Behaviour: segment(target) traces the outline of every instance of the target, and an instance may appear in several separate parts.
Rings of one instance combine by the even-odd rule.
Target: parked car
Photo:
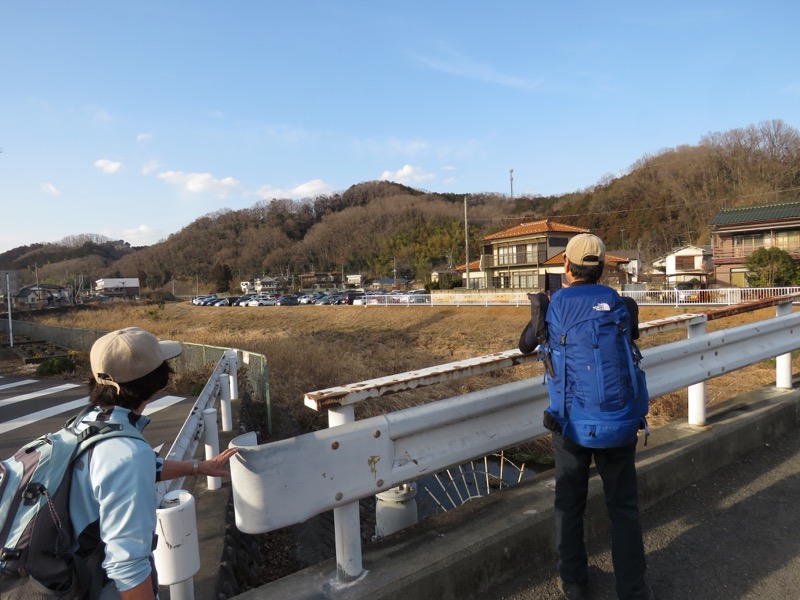
[[[316,293],[306,294],[299,297],[298,300],[299,304],[304,304],[311,305],[315,304],[318,299],[323,298],[326,294],[319,292]]]
[[[277,299],[275,297],[265,296],[257,297],[247,302],[246,306],[273,306],[277,303]]]
[[[234,306],[245,306],[247,302],[255,298],[258,295],[254,293],[247,293],[237,298],[232,304]]]
[[[204,295],[200,295],[196,296],[191,300],[192,304],[197,305],[202,305],[206,301],[212,299],[216,299],[218,295],[214,294],[208,294]]]
[[[328,294],[315,301],[315,305],[328,305],[337,304],[339,299],[339,293],[334,293],[332,294]]]
[[[222,299],[218,299],[211,303],[211,305],[216,306],[230,306],[231,304],[231,299],[229,298],[220,298]],[[236,300],[236,298],[233,299]]]
[[[299,304],[298,297],[293,295],[284,295],[277,299],[275,303],[279,306],[296,306]]]
[[[370,295],[366,293],[362,293],[362,295],[357,295],[353,297],[352,302],[353,305],[367,305],[370,298]]]
[[[365,298],[366,294],[364,292],[360,292],[349,290],[350,291],[345,291],[340,294],[338,299],[336,303],[341,304],[352,305],[355,298]]]

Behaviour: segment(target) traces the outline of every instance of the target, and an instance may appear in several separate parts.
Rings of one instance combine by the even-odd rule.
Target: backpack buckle
[[[22,495],[23,503],[26,505],[30,505],[35,504],[41,495],[47,491],[44,485],[38,482],[32,482],[27,485]]]
[[[6,561],[13,560],[18,560],[21,555],[21,551],[3,547],[0,551],[0,560]]]

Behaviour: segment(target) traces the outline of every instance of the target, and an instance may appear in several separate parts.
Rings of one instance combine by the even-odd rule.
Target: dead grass
[[[520,332],[530,317],[526,307],[435,307],[425,306],[389,307],[322,306],[306,307],[197,307],[186,302],[163,305],[115,302],[82,307],[65,313],[47,314],[34,319],[45,324],[106,330],[135,325],[145,328],[162,338],[236,348],[264,354],[269,366],[270,392],[275,420],[296,425],[287,429],[311,430],[326,425],[326,417],[309,410],[302,404],[303,393],[515,348]],[[540,365],[529,365],[484,376],[429,387],[412,393],[399,394],[357,405],[357,417],[363,418],[524,378],[541,376]],[[742,391],[775,382],[774,360],[707,382],[708,405],[713,405]],[[657,398],[651,405],[651,426],[686,417],[686,391]],[[773,308],[708,322],[709,332],[775,316]],[[686,312],[672,307],[642,307],[640,318],[642,322]],[[643,338],[639,344],[643,348],[685,338],[685,329]]]

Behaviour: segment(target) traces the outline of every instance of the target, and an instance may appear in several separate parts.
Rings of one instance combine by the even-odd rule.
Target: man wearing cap
[[[589,469],[593,458],[602,481],[612,528],[612,553],[618,598],[625,600],[650,600],[654,596],[644,578],[646,566],[638,504],[638,492],[635,465],[635,445],[615,448],[587,448],[562,435],[562,426],[547,410],[544,419],[545,426],[553,432],[552,440],[555,456],[555,479],[556,483],[554,512],[556,524],[556,541],[559,558],[559,584],[565,598],[576,600],[589,598],[588,561],[585,547],[583,521],[588,491]],[[568,289],[583,286],[597,286],[599,295],[609,288],[598,284],[604,268],[605,246],[600,238],[587,232],[571,238],[566,247],[564,265]],[[568,292],[556,290],[549,298],[545,293],[529,294],[531,305],[531,319],[522,332],[519,342],[520,351],[527,354],[536,351],[539,344],[548,342],[548,309],[567,302]],[[622,298],[629,313],[631,341],[638,338],[638,306],[631,298]],[[546,367],[552,377],[552,368],[546,361]]]
[[[89,382],[89,402],[94,407],[81,421],[80,429],[86,428],[91,420],[119,424],[123,430],[131,433],[130,437],[112,437],[98,442],[75,461],[70,499],[70,514],[78,545],[77,552],[95,572],[103,572],[93,580],[103,579],[99,598],[150,599],[157,597],[157,578],[152,560],[157,506],[156,481],[192,475],[222,476],[228,474],[223,468],[236,449],[230,449],[207,461],[165,461],[158,458],[140,434],[150,419],[141,413],[152,396],[166,386],[173,371],[167,361],[181,354],[181,344],[174,341],[160,341],[152,334],[140,328],[133,327],[115,331],[97,339],[90,352],[92,378]],[[98,590],[85,592],[85,597],[94,596]]]

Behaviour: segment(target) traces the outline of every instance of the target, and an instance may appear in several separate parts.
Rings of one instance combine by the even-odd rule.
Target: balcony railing
[[[510,266],[533,266],[543,264],[547,259],[546,254],[535,252],[518,252],[514,254],[494,256],[496,255],[485,254],[481,256],[484,269],[489,268],[494,268]]]

